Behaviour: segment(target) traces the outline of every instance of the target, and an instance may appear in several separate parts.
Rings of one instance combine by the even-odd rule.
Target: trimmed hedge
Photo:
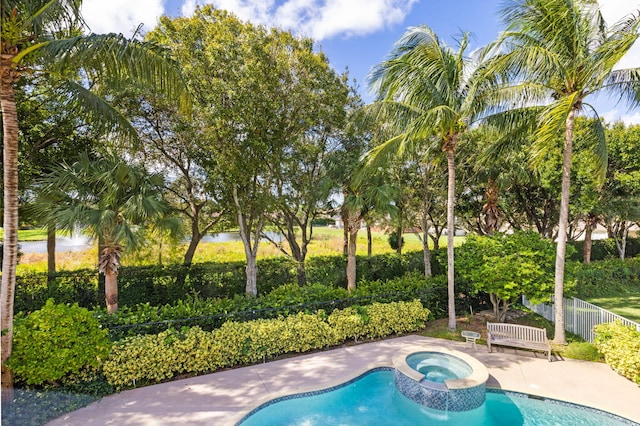
[[[170,327],[197,326],[206,331],[210,331],[221,326],[226,320],[244,321],[279,317],[301,312],[311,313],[321,309],[330,314],[334,309],[377,302],[411,301],[419,298],[425,307],[430,307],[432,319],[446,315],[446,277],[434,277],[428,280],[418,273],[413,273],[388,281],[361,281],[355,291],[350,294],[344,289],[318,284],[314,284],[301,287],[296,284],[286,284],[263,296],[256,298],[247,298],[243,296],[235,296],[229,299],[204,299],[197,296],[190,296],[171,305],[155,306],[148,304],[140,304],[133,307],[125,307],[110,315],[102,308],[95,311],[103,327],[108,328],[113,340],[137,334],[159,333]]]
[[[640,293],[640,258],[634,258],[625,260],[615,259],[593,262],[588,265],[579,264],[570,268],[572,277],[576,282],[575,294],[578,298],[603,297],[627,293],[634,294]]]
[[[606,362],[611,368],[621,375],[639,384],[640,384],[640,332],[633,327],[624,325],[619,321],[611,323],[600,324],[594,327],[595,338],[594,343],[599,352],[603,354]]]
[[[615,259],[620,257],[616,247],[614,239],[610,238],[609,239],[599,240],[593,240],[592,245],[591,260],[596,261],[608,259]],[[626,243],[625,254],[625,258],[632,258],[640,255],[640,238],[628,237]],[[584,255],[584,240],[579,241],[568,241],[567,244],[572,246],[577,250],[568,259],[582,262]]]
[[[168,304],[194,294],[204,298],[231,298],[236,295],[244,295],[246,279],[244,262],[205,262],[188,266],[178,265],[131,267],[120,267],[118,277],[120,307],[131,306],[142,303],[158,306]],[[15,312],[28,312],[40,309],[50,297],[57,303],[78,303],[81,307],[92,308],[104,306],[104,289],[99,289],[98,274],[93,270],[76,271],[61,272],[50,278],[46,273],[29,274],[16,277]],[[413,271],[424,271],[422,251],[399,254],[385,254],[368,257],[359,256],[357,262],[357,273],[359,278],[369,280],[389,280]],[[258,292],[263,295],[285,284],[297,283],[295,263],[287,258],[279,257],[258,260]],[[307,278],[309,283],[320,283],[335,287],[346,288],[346,258],[342,256],[310,257],[306,263]],[[444,271],[439,262],[440,257],[433,255],[432,269],[436,275]]]
[[[243,322],[228,321],[220,328],[209,333],[196,326],[184,331],[168,330],[155,335],[141,335],[124,339],[114,344],[110,355],[103,365],[103,373],[110,384],[119,389],[154,383],[169,379],[179,374],[195,374],[211,372],[221,368],[253,363],[287,353],[304,352],[336,345],[347,339],[358,337],[376,338],[396,333],[400,334],[422,329],[430,312],[418,300],[410,302],[397,302],[386,304],[375,303],[364,307],[335,311],[328,317],[321,311],[315,314],[299,313],[285,318],[265,319]]]

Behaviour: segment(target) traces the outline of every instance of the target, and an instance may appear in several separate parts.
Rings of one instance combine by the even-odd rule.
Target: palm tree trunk
[[[592,242],[592,236],[594,221],[591,214],[588,214],[585,220],[585,236],[583,250],[583,264],[591,264]]]
[[[487,182],[487,185],[485,193],[486,202],[482,209],[484,216],[483,232],[488,235],[491,235],[499,229],[498,223],[500,215],[498,208],[499,189],[495,179],[489,178]]]
[[[117,272],[108,268],[104,271],[105,279],[105,295],[107,308],[107,312],[111,314],[115,313],[118,309],[118,293]]]
[[[360,219],[350,218],[348,224],[349,237],[348,246],[347,275],[347,287],[348,291],[353,291],[356,287],[356,242],[357,236],[360,226]]]
[[[564,290],[565,261],[569,210],[570,184],[570,171],[572,151],[572,142],[575,120],[575,112],[573,109],[569,114],[566,120],[561,189],[561,199],[555,269],[555,280],[554,301],[555,323],[554,343],[563,345],[567,344],[564,327],[565,323],[564,318],[564,300],[563,302]]]
[[[367,228],[367,256],[370,257],[372,256],[372,234],[371,227],[367,222],[366,230]]]
[[[3,175],[4,207],[3,224],[4,232],[2,274],[0,304],[1,314],[0,327],[2,331],[1,344],[2,360],[1,375],[3,403],[13,399],[13,378],[11,370],[5,367],[5,362],[10,356],[12,352],[12,338],[14,299],[18,246],[18,167],[18,122],[13,83],[14,79],[14,73],[11,63],[11,58],[6,58],[3,51],[0,67],[0,101],[3,120]]]
[[[455,297],[454,268],[454,237],[455,231],[454,220],[455,190],[455,163],[454,159],[455,153],[455,141],[448,141],[446,151],[447,155],[448,175],[447,215],[447,269],[448,291],[448,329],[455,332],[456,326]]]
[[[431,261],[431,253],[429,248],[429,244],[428,223],[427,218],[424,213],[422,216],[422,223],[423,235],[422,239],[423,245],[424,272],[425,278],[428,278],[432,276]]]
[[[55,257],[56,245],[56,228],[53,223],[49,223],[47,229],[47,265],[48,279],[51,280],[55,276],[56,270],[56,261]]]

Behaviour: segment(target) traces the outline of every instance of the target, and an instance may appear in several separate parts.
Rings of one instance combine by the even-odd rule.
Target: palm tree
[[[492,82],[480,72],[476,62],[467,56],[469,34],[465,34],[458,43],[457,50],[452,49],[442,42],[427,25],[409,28],[396,44],[388,59],[375,67],[369,77],[370,86],[377,95],[377,101],[373,107],[379,109],[383,118],[398,130],[398,134],[370,152],[370,166],[378,160],[385,161],[393,155],[402,155],[406,151],[412,151],[414,146],[421,145],[430,156],[439,151],[444,152],[447,158],[448,180],[447,205],[448,257],[448,326],[451,331],[456,329],[454,278],[454,254],[455,154],[459,139],[473,121],[483,113],[483,90]]]
[[[125,249],[136,249],[142,240],[143,226],[149,224],[157,226],[169,224],[177,231],[177,224],[165,217],[170,210],[169,204],[161,198],[160,190],[164,184],[164,178],[159,174],[150,174],[142,167],[128,164],[114,154],[92,159],[87,153],[82,153],[77,161],[70,165],[64,163],[55,168],[39,182],[45,197],[58,200],[54,205],[47,203],[42,205],[42,210],[47,212],[47,222],[54,223],[58,228],[68,231],[80,229],[93,238],[100,241],[98,267],[100,272],[105,275],[105,296],[108,313],[114,313],[118,307],[117,272],[121,255]]]
[[[5,233],[2,282],[0,300],[1,315],[2,377],[3,390],[12,384],[11,372],[3,366],[11,353],[13,318],[13,304],[16,278],[18,211],[18,178],[17,165],[19,132],[15,97],[16,83],[24,73],[37,73],[54,76],[64,79],[58,90],[65,92],[69,107],[78,115],[100,130],[115,132],[135,137],[135,132],[128,122],[102,99],[86,88],[81,82],[97,83],[110,76],[109,84],[111,88],[118,89],[118,83],[127,84],[133,82],[153,82],[174,99],[183,99],[184,87],[182,80],[172,62],[168,60],[164,50],[152,45],[134,40],[129,40],[120,35],[82,35],[80,31],[83,21],[80,12],[82,0],[0,0],[0,102],[2,113],[3,129],[4,229]],[[82,80],[77,77],[79,68],[83,69]]]
[[[639,15],[631,15],[609,28],[603,19],[596,0],[511,0],[501,12],[507,28],[497,43],[502,51],[490,69],[507,77],[514,83],[500,94],[506,98],[504,106],[515,105],[541,108],[535,134],[534,151],[542,155],[557,143],[559,133],[564,135],[562,167],[561,201],[555,271],[555,343],[566,344],[563,309],[564,271],[569,210],[571,157],[576,114],[589,113],[597,118],[597,111],[585,101],[588,96],[600,92],[608,92],[631,104],[637,104],[640,99],[640,68],[614,70],[615,66],[638,38]],[[602,173],[606,170],[606,147],[601,120],[594,120],[591,142]]]

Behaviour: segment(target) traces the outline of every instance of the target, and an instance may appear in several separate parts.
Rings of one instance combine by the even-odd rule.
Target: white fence
[[[598,324],[619,320],[626,325],[635,327],[640,332],[640,325],[623,317],[577,298],[564,298],[564,305],[563,309],[564,313],[565,330],[578,335],[592,343],[594,339],[593,327]],[[523,304],[527,307],[550,321],[555,322],[554,303],[546,303],[533,305],[523,295]]]

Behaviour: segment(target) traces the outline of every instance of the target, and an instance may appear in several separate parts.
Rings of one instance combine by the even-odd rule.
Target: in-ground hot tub
[[[485,366],[473,357],[461,352],[440,347],[433,347],[429,348],[414,346],[402,350],[395,355],[393,359],[396,385],[399,391],[408,398],[422,405],[441,410],[458,411],[467,411],[481,406],[485,400],[486,382],[488,378],[488,372]]]

